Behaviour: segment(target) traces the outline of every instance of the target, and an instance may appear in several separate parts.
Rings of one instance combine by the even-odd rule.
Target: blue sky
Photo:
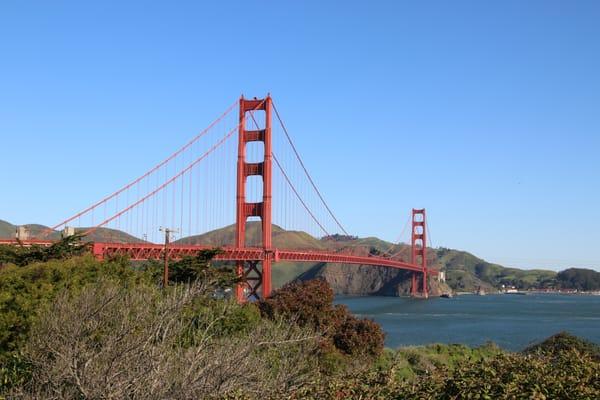
[[[271,91],[306,162],[333,209],[352,233],[392,240],[398,235],[411,207],[427,207],[433,245],[464,249],[488,260],[510,266],[558,269],[573,266],[600,268],[600,158],[600,3],[595,1],[409,2],[306,1],[132,2],[29,2],[6,0],[0,6],[0,120],[2,192],[0,218],[18,224],[33,222],[50,224],[74,212],[146,170],[200,130],[241,94],[261,96]]]

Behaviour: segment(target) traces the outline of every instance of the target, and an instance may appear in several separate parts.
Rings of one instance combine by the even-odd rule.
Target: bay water
[[[347,305],[354,315],[372,319],[379,323],[386,333],[386,346],[392,348],[403,346],[437,343],[459,343],[477,347],[491,340],[504,349],[517,351],[561,331],[566,331],[600,344],[600,296],[584,295],[545,294],[512,295],[502,294],[485,296],[463,295],[448,299],[444,298],[418,299],[390,297],[336,297],[336,303]]]

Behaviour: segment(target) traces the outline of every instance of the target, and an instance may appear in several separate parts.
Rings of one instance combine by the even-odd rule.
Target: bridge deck
[[[340,263],[347,264],[380,266],[422,272],[422,268],[420,266],[401,261],[383,257],[371,256],[359,256],[347,254],[317,251],[279,249],[265,250],[261,248],[239,248],[226,246],[221,248],[223,252],[215,257],[215,259],[228,261],[245,260],[262,260],[268,257],[275,261]],[[159,259],[164,257],[164,246],[155,244],[140,244],[94,243],[93,248],[94,254],[100,257],[116,255],[127,255],[133,260]],[[196,254],[197,252],[214,248],[214,246],[192,245],[169,245],[169,258],[175,259]],[[430,273],[437,274],[433,269]]]
[[[214,259],[227,261],[246,260],[262,260],[268,257],[273,261],[339,263],[346,264],[380,266],[413,271],[422,272],[421,266],[389,258],[376,256],[361,256],[339,253],[318,251],[278,249],[267,250],[260,248],[239,248],[227,246],[220,248],[224,251]],[[147,243],[115,243],[93,242],[92,247],[93,254],[99,258],[109,257],[118,255],[127,256],[133,260],[140,261],[152,259],[160,259],[164,257],[164,245]],[[168,249],[170,259],[178,259],[185,256],[192,256],[203,250],[210,250],[215,246],[197,245],[183,245],[171,244]],[[45,241],[31,240],[21,242],[26,246],[34,244],[45,246],[51,245],[53,241]],[[0,239],[0,244],[17,244],[16,240]],[[437,274],[437,270],[429,270],[429,274]]]

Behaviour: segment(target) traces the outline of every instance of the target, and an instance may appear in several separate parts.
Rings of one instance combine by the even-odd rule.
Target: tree
[[[223,266],[214,266],[211,261],[218,255],[222,253],[222,249],[214,248],[216,249],[203,250],[193,257],[184,257],[170,265],[169,270],[169,281],[176,283],[188,283],[196,280],[209,281],[215,289],[224,289],[233,285],[238,281],[233,267],[227,265]]]

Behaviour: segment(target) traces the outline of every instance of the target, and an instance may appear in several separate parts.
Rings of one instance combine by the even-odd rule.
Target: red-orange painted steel
[[[384,257],[370,256],[359,256],[348,254],[306,250],[272,249],[267,251],[263,248],[235,247],[222,247],[222,253],[216,256],[215,260],[232,261],[258,261],[268,258],[275,261],[318,262],[389,267],[417,272],[422,272],[421,266]],[[94,255],[99,258],[109,257],[118,255],[127,256],[134,260],[162,259],[164,255],[164,246],[159,244],[135,243],[93,243],[92,247]],[[179,245],[171,244],[168,249],[168,258],[178,259],[184,256],[192,256],[203,250],[211,249],[215,246],[191,245]],[[437,274],[433,269],[430,273]]]
[[[422,277],[422,294],[426,299],[428,296],[428,281],[427,279],[428,273],[426,251],[426,209],[412,209],[412,222],[411,245],[411,264],[418,265],[418,260],[420,262]],[[412,291],[413,295],[417,293],[416,286],[416,280],[413,276],[413,287]]]
[[[237,274],[241,277],[247,276],[250,271],[257,274],[259,279],[255,281],[247,281],[236,286],[236,296],[239,301],[244,301],[248,295],[253,296],[258,296],[258,286],[262,286],[261,297],[268,297],[271,291],[272,237],[271,215],[272,211],[272,154],[271,131],[271,112],[272,102],[269,95],[264,99],[249,99],[240,98],[239,113],[237,177],[236,216],[236,247],[245,248],[245,238],[246,224],[248,217],[257,216],[261,218],[262,226],[262,251],[261,258],[247,259],[239,259],[237,263]],[[261,176],[263,180],[263,194],[261,203],[246,203],[246,185],[248,176]],[[264,142],[264,160],[256,163],[247,163],[246,158],[246,144],[253,141]],[[258,110],[265,111],[265,126],[256,130],[246,130],[246,113]],[[259,270],[255,261],[260,261],[262,266]]]
[[[268,258],[272,261],[319,262],[330,263],[338,263],[358,265],[368,265],[394,268],[412,271],[416,273],[422,273],[422,266],[385,257],[369,256],[359,256],[348,254],[306,250],[271,249],[243,247],[222,247],[222,253],[216,256],[216,260],[229,261],[260,261]],[[165,246],[160,244],[140,243],[121,243],[93,242],[91,246],[93,255],[98,259],[102,259],[117,256],[128,256],[131,260],[140,261],[152,259],[158,260],[164,258]],[[194,256],[200,251],[214,248],[214,246],[198,245],[181,245],[171,244],[167,250],[169,259],[179,259],[185,256]],[[37,245],[48,246],[55,242],[38,240],[24,241],[24,245]],[[0,244],[18,245],[17,240],[7,239],[0,239]],[[429,274],[437,275],[437,270],[429,270]]]

